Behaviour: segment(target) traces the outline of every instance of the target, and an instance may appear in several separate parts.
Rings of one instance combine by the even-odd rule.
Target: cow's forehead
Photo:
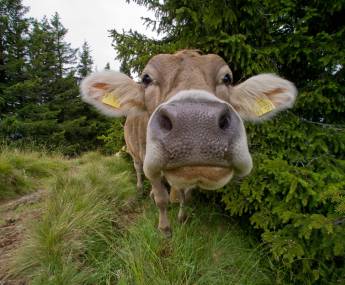
[[[207,91],[219,97],[223,100],[226,96],[216,92],[217,83],[224,74],[231,72],[228,66],[220,56],[214,54],[202,55],[194,51],[186,50],[171,54],[160,54],[153,57],[151,59],[144,69],[143,74],[148,74],[154,82],[151,88],[145,89],[145,103],[150,114],[163,102],[176,95],[179,91],[196,89]]]
[[[207,73],[213,73],[218,71],[222,66],[227,65],[223,59],[219,56],[214,54],[201,55],[194,51],[184,51],[173,54],[160,54],[155,56],[151,58],[144,70],[155,68],[154,69],[160,72],[169,71],[174,71],[178,70],[182,72],[185,69],[197,68],[198,69],[203,70]]]

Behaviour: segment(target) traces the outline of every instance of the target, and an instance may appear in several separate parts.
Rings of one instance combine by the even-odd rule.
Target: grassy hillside
[[[176,220],[177,214],[177,208],[171,211],[174,232],[171,240],[164,240],[156,230],[157,216],[156,209],[152,206],[145,210],[139,218],[120,239],[118,244],[119,252],[115,258],[120,260],[117,272],[121,284],[228,284],[273,284],[264,252],[260,247],[255,247],[253,242],[237,225],[230,222],[214,208],[206,205],[193,208],[193,216],[191,221],[184,225],[180,225]]]
[[[29,279],[31,284],[189,284],[273,284],[272,273],[269,262],[263,250],[237,224],[210,205],[198,203],[190,208],[191,218],[185,225],[177,224],[177,206],[171,206],[170,213],[174,231],[172,239],[164,239],[156,229],[158,216],[156,208],[148,197],[138,201],[135,191],[135,182],[130,163],[115,157],[104,157],[94,152],[77,159],[69,161],[60,161],[57,168],[69,166],[68,172],[61,172],[47,183],[49,193],[40,219],[32,224],[27,239],[17,253],[12,265],[12,274]]]
[[[68,162],[59,156],[48,156],[43,153],[33,152],[23,152],[18,150],[5,147],[0,147],[0,201],[16,197],[45,186],[47,181],[45,179],[62,173],[68,169]]]

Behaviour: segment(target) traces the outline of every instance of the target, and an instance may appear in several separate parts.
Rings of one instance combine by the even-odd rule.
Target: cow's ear
[[[273,74],[262,74],[260,75],[254,76],[233,88],[230,94],[230,103],[236,110],[244,120],[256,121],[260,121],[271,117],[278,112],[293,106],[297,94],[297,90],[294,85],[294,84],[289,81],[277,76]]]
[[[88,76],[82,81],[80,86],[82,98],[84,101],[96,107],[103,114],[114,117],[133,115],[137,114],[145,110],[144,93],[143,87],[126,75],[119,72],[111,71],[104,71],[100,72],[96,72]]]

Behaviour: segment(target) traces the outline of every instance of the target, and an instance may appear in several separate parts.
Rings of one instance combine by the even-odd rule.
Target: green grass
[[[182,225],[177,222],[177,206],[172,206],[169,213],[173,228],[173,238],[165,239],[157,230],[158,211],[149,198],[141,200],[136,199],[135,182],[131,164],[119,158],[102,156],[96,153],[92,153],[70,162],[70,172],[55,176],[55,180],[50,182],[49,194],[40,220],[33,223],[25,243],[18,251],[14,261],[12,273],[29,279],[31,284],[143,284],[273,284],[268,260],[264,251],[254,240],[231,219],[212,206],[200,203],[190,208],[191,216],[188,222]]]
[[[0,200],[10,199],[36,190],[40,187],[44,187],[44,182],[43,178],[51,177],[60,174],[68,168],[67,163],[62,157],[56,155],[54,156],[48,156],[42,153],[34,152],[24,152],[14,149],[3,147],[0,150]]]
[[[224,284],[272,284],[269,270],[262,265],[267,262],[263,249],[252,247],[253,243],[247,236],[234,222],[231,223],[229,217],[225,217],[212,206],[200,205],[193,209],[190,221],[182,225],[177,222],[177,208],[170,210],[170,217],[173,222],[173,238],[168,240],[163,238],[156,228],[157,216],[157,210],[152,206],[148,207],[136,222],[120,240],[118,246],[119,250],[118,255],[121,261],[117,273],[121,284]]]
[[[52,182],[48,198],[40,221],[32,225],[33,228],[24,246],[20,249],[14,267],[14,271],[19,272],[32,280],[32,284],[95,284],[94,276],[95,272],[86,262],[87,257],[93,252],[92,248],[101,241],[101,250],[108,250],[105,241],[113,236],[122,225],[119,212],[128,210],[133,203],[131,197],[135,196],[135,188],[132,179],[132,173],[126,172],[128,168],[128,163],[122,160],[111,157],[103,159],[99,154],[92,153],[75,161],[68,175],[57,176],[54,182]]]

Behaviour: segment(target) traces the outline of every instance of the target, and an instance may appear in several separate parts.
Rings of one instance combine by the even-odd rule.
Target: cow
[[[192,188],[200,188],[208,190],[219,189],[228,183],[234,175],[241,177],[248,175],[252,168],[252,159],[249,153],[244,121],[258,122],[269,119],[279,112],[293,106],[297,93],[294,84],[276,75],[267,73],[254,76],[234,86],[232,72],[227,64],[220,56],[213,54],[204,55],[195,50],[183,50],[173,54],[160,54],[151,58],[143,71],[140,82],[136,82],[126,75],[119,72],[111,71],[96,72],[85,78],[81,84],[82,99],[95,107],[105,115],[116,117],[126,116],[125,137],[128,149],[133,158],[138,179],[137,188],[142,189],[142,171],[153,186],[151,194],[159,210],[158,228],[167,236],[171,236],[171,229],[167,214],[169,195],[166,180],[174,190],[179,192],[180,206],[178,217],[181,222],[186,218],[184,203]]]

